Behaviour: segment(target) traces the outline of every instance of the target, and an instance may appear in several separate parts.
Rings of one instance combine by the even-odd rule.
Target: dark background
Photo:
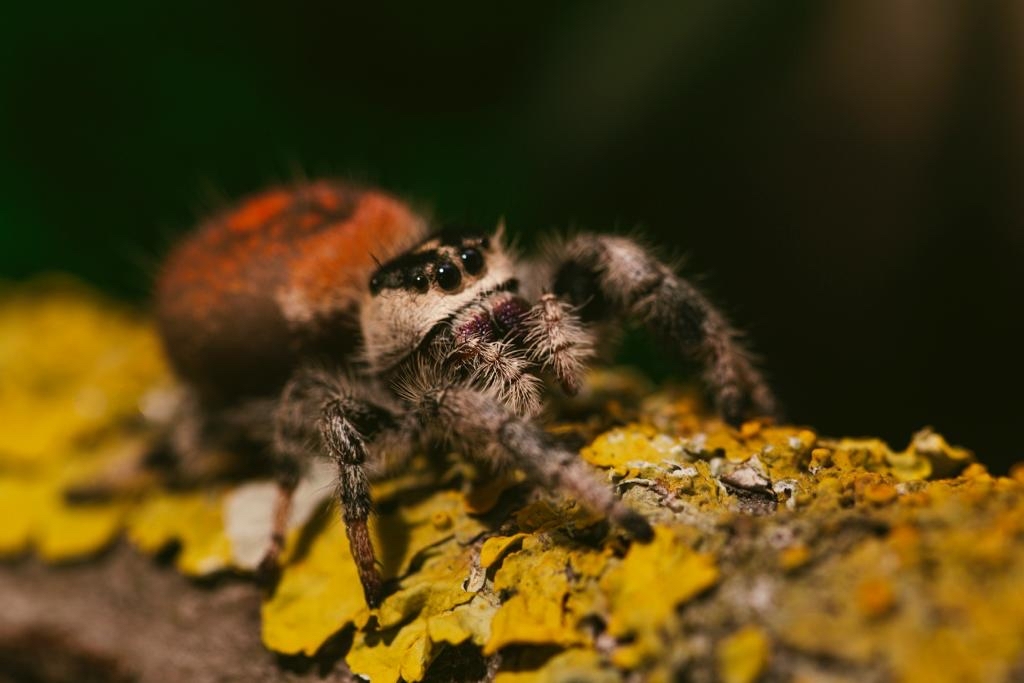
[[[1024,4],[914,1],[637,3],[603,2],[514,3],[496,12],[489,3],[251,2],[232,5],[180,0],[172,2],[22,3],[5,11],[0,43],[0,278],[20,279],[53,269],[73,272],[120,297],[145,302],[152,270],[174,237],[224,200],[299,175],[343,175],[378,184],[432,206],[441,218],[492,225],[501,215],[524,241],[569,226],[600,230],[643,229],[652,240],[688,257],[687,269],[751,336],[792,419],[834,434],[879,434],[901,448],[914,430],[929,423],[999,470],[1021,457],[1020,269],[1024,263]]]

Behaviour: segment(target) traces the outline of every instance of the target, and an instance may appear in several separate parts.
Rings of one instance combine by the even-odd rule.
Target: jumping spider
[[[594,353],[600,323],[635,318],[671,350],[703,361],[706,383],[722,416],[733,425],[747,416],[773,414],[773,396],[724,317],[695,288],[640,245],[627,238],[583,234],[562,241],[537,260],[526,260],[509,248],[501,232],[429,230],[425,221],[399,201],[376,190],[323,181],[265,192],[210,220],[171,254],[157,283],[157,310],[164,344],[173,365],[192,393],[168,432],[167,449],[185,458],[213,444],[244,443],[268,448],[280,488],[272,536],[263,567],[277,567],[292,493],[312,456],[325,456],[337,463],[339,504],[368,605],[380,604],[382,582],[367,526],[372,507],[369,480],[397,467],[431,443],[454,446],[489,472],[518,467],[534,483],[597,511],[639,541],[649,541],[653,531],[644,517],[626,507],[577,454],[557,445],[533,420],[542,407],[545,377],[553,378],[568,395],[577,392]]]

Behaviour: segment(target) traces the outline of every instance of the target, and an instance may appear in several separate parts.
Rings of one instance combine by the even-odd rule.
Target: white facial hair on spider
[[[375,276],[380,278],[378,288],[371,285],[371,291],[363,297],[360,319],[364,340],[363,356],[373,372],[382,372],[391,369],[415,350],[437,325],[452,321],[455,315],[473,303],[484,300],[487,294],[519,287],[514,261],[504,244],[500,230],[494,237],[474,237],[464,240],[465,244],[444,244],[441,237],[430,238],[401,257],[383,266]],[[438,281],[438,269],[445,266],[457,269],[459,282],[446,290]],[[467,269],[462,256],[469,250],[477,251],[483,259],[482,269],[474,273]]]

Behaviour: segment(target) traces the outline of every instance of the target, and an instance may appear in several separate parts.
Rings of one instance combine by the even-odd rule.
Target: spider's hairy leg
[[[567,394],[574,395],[579,391],[587,364],[594,354],[594,345],[590,332],[586,330],[570,304],[561,300],[554,294],[545,292],[531,309],[525,321],[526,329],[525,341],[534,360],[552,371]]]
[[[160,483],[179,488],[200,485],[232,473],[235,465],[222,457],[212,457],[220,449],[229,449],[238,436],[246,433],[243,426],[234,423],[223,409],[214,410],[202,405],[194,391],[183,386],[179,394],[170,398],[171,404],[163,409],[168,414],[152,420],[160,427],[153,438],[139,448],[132,458],[118,461],[96,474],[91,480],[74,486],[64,493],[69,502],[86,502],[141,495],[149,488]]]
[[[448,387],[427,393],[423,401],[424,419],[436,422],[444,431],[448,439],[464,445],[468,456],[483,459],[494,470],[520,468],[541,487],[578,501],[584,506],[598,512],[641,542],[648,542],[653,536],[653,530],[645,518],[622,503],[590,467],[575,454],[558,446],[537,426],[507,410],[496,398],[486,393],[466,388]]]
[[[290,423],[280,410],[275,417],[272,458],[276,487],[276,491],[272,521],[271,535],[258,570],[260,576],[264,582],[271,584],[275,582],[279,569],[279,559],[284,546],[288,522],[291,511],[293,494],[306,467],[308,460],[303,437],[299,436],[301,424],[298,420]]]
[[[382,464],[370,458],[367,441],[383,441],[399,433],[398,419],[389,410],[358,396],[356,390],[343,376],[320,370],[299,373],[286,387],[276,416],[275,451],[279,465],[279,492],[274,518],[273,538],[262,566],[276,565],[284,538],[292,494],[311,449],[331,458],[338,466],[338,496],[350,546],[368,606],[376,607],[381,599],[382,581],[369,534],[368,519],[373,509],[368,476]]]
[[[700,291],[634,241],[619,237],[581,235],[565,244],[555,271],[554,291],[581,307],[584,319],[598,319],[611,315],[621,315],[638,319],[666,344],[703,361],[705,381],[714,395],[718,409],[726,420],[735,425],[750,415],[775,416],[777,408],[773,394],[731,325]]]
[[[327,453],[338,465],[340,502],[351,552],[355,561],[367,604],[375,608],[381,600],[382,580],[369,534],[368,519],[372,510],[372,501],[368,479],[365,469],[367,454],[363,437],[347,417],[353,407],[352,402],[337,398],[329,402],[324,408],[320,423],[321,436]]]

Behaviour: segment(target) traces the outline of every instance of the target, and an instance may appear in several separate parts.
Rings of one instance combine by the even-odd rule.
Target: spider
[[[167,355],[190,392],[168,431],[167,448],[184,459],[214,444],[250,444],[268,450],[278,486],[273,533],[261,568],[273,571],[279,560],[292,493],[313,455],[336,462],[339,505],[368,606],[379,605],[384,587],[367,525],[372,509],[370,481],[406,463],[410,456],[435,443],[455,448],[489,472],[518,468],[535,484],[600,513],[639,542],[649,541],[653,532],[646,518],[627,507],[579,456],[554,442],[536,422],[547,386],[556,384],[567,394],[577,393],[598,345],[602,324],[629,318],[639,321],[671,351],[703,361],[705,381],[723,418],[734,425],[748,416],[773,414],[773,395],[724,316],[692,285],[635,240],[583,233],[551,245],[539,259],[525,259],[509,246],[503,231],[436,230],[404,203],[380,191],[330,180],[265,191],[210,219],[171,253],[156,283],[158,321]]]

